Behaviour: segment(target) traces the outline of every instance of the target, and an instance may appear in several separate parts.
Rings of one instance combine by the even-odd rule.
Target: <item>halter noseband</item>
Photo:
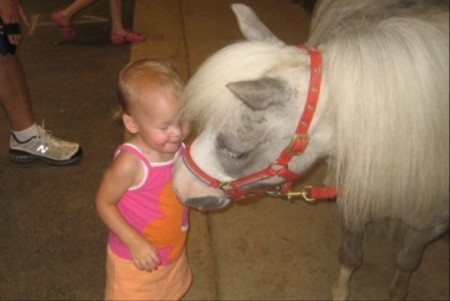
[[[185,150],[183,158],[185,164],[192,174],[209,186],[223,190],[230,199],[236,200],[264,193],[279,196],[286,196],[290,199],[291,197],[300,196],[309,201],[322,198],[331,198],[337,196],[337,190],[334,188],[322,188],[306,187],[302,192],[289,192],[293,181],[301,177],[299,174],[289,169],[288,165],[293,156],[302,154],[306,148],[309,140],[308,131],[310,125],[316,109],[321,85],[322,65],[321,55],[319,51],[302,44],[298,47],[306,49],[310,57],[310,78],[308,94],[304,109],[298,123],[296,131],[291,140],[288,146],[284,148],[276,160],[266,168],[248,175],[229,182],[222,182],[212,177],[199,168],[192,158],[190,153],[190,149],[192,142],[188,144]],[[276,176],[280,177],[285,180],[283,184],[277,187],[276,191],[270,191],[261,187],[257,190],[251,189],[245,189],[245,187],[259,181]]]

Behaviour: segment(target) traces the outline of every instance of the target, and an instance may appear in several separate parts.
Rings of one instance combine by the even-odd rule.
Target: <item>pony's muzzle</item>
[[[177,158],[174,166],[172,183],[174,191],[182,203],[188,206],[197,208],[200,210],[213,210],[220,209],[228,205],[230,202],[223,191],[219,189],[210,187],[195,177],[188,169],[181,158]]]

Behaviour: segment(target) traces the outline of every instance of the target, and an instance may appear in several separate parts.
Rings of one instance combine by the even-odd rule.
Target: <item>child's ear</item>
[[[130,133],[135,134],[137,133],[138,129],[138,128],[133,118],[129,115],[124,113],[122,116],[122,119],[125,127]]]

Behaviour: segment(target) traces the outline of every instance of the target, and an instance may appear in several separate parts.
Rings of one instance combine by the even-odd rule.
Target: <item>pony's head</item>
[[[295,131],[308,94],[310,71],[310,59],[307,50],[294,46],[288,46],[274,36],[250,9],[244,5],[234,4],[232,8],[236,15],[242,33],[247,40],[230,45],[217,52],[204,62],[185,88],[182,98],[184,119],[196,121],[199,134],[192,144],[189,153],[195,163],[203,173],[223,183],[227,183],[256,172],[269,166],[289,143]],[[206,185],[203,179],[191,171],[181,158],[176,163],[174,174],[174,188],[183,203],[206,210],[222,208],[229,203],[229,199],[223,189]],[[301,156],[294,157],[288,167],[296,172],[302,172],[311,166],[318,158],[326,155],[331,146],[332,132],[327,120],[321,120],[320,133],[315,125],[318,119],[326,113],[319,102],[315,119],[310,126],[310,133],[315,135],[308,142],[308,146]],[[284,181],[283,177],[275,176],[248,184],[248,188],[278,184]],[[321,94],[327,93],[322,89]]]

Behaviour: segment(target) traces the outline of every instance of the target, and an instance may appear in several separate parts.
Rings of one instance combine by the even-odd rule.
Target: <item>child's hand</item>
[[[158,265],[160,264],[160,260],[155,247],[148,241],[144,238],[140,238],[134,242],[129,247],[135,266],[140,270],[144,270],[150,272],[158,269]]]

